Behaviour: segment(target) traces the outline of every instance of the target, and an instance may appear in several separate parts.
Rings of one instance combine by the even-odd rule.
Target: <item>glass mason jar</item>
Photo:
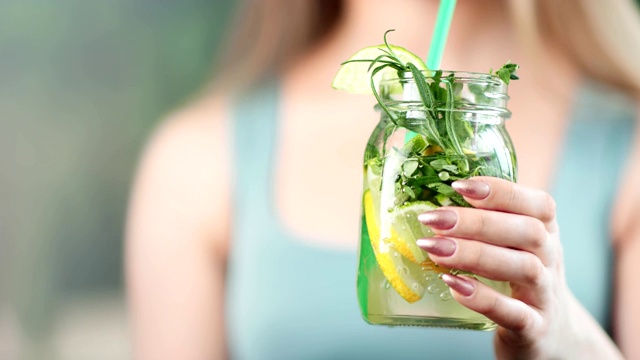
[[[511,140],[504,125],[511,114],[507,107],[507,86],[498,76],[477,73],[437,71],[425,73],[426,82],[416,82],[409,72],[400,78],[383,80],[379,86],[377,108],[381,113],[381,117],[366,146],[364,161],[364,183],[362,220],[357,283],[357,293],[363,317],[369,324],[429,326],[489,330],[495,329],[497,325],[484,316],[460,305],[451,295],[448,287],[441,278],[442,273],[464,273],[474,277],[502,293],[510,294],[508,283],[489,280],[472,274],[440,266],[429,259],[428,254],[416,245],[416,240],[434,235],[429,228],[418,222],[417,215],[442,206],[471,206],[449,186],[453,181],[474,176],[493,176],[516,182],[516,159]]]

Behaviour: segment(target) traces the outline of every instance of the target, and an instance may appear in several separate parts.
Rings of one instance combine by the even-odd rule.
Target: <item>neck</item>
[[[384,32],[389,29],[396,29],[396,32],[389,34],[389,41],[407,48],[425,59],[427,54],[437,15],[439,1],[427,0],[397,0],[392,2],[387,0],[348,0],[346,4],[345,15],[335,37],[341,48],[348,50],[344,53],[349,55],[361,47],[381,43]],[[515,34],[510,28],[509,14],[505,1],[500,0],[472,1],[458,1],[449,35],[442,64],[442,69],[450,69],[485,72],[492,68],[497,68],[510,59],[517,60],[514,52],[518,50]]]
[[[491,69],[499,69],[508,59],[522,66],[518,73],[522,79],[527,79],[529,86],[542,86],[550,98],[567,98],[572,92],[573,86],[570,80],[576,78],[577,74],[561,54],[546,47],[538,49],[540,53],[533,54],[529,51],[525,51],[519,38],[511,14],[512,9],[507,0],[462,0],[457,3],[442,62],[442,69],[462,71],[487,72]],[[390,43],[402,46],[424,58],[427,54],[436,19],[439,1],[432,0],[346,0],[345,14],[333,33],[304,57],[296,69],[308,79],[308,74],[313,73],[318,84],[328,84],[334,76],[340,62],[345,60],[360,48],[382,43],[382,36],[387,29],[397,29],[394,33],[388,34]],[[543,76],[546,72],[545,64],[554,63],[554,69],[563,76],[553,77]],[[332,89],[320,86],[328,92]]]

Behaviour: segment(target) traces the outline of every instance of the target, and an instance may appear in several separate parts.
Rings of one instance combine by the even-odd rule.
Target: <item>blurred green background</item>
[[[128,191],[138,157],[147,137],[164,114],[182,103],[207,80],[222,36],[234,11],[235,2],[230,0],[0,0],[0,359],[39,358],[46,352],[48,358],[121,358],[127,349],[111,355],[102,350],[91,356],[91,339],[77,337],[73,331],[87,332],[93,325],[97,334],[104,334],[103,325],[115,332],[126,331],[122,293],[122,236]],[[84,343],[86,348],[74,348],[75,343]],[[113,326],[113,318],[122,320]]]

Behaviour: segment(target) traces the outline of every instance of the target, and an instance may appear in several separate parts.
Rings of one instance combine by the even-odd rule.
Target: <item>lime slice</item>
[[[427,260],[426,253],[416,245],[417,239],[434,236],[430,229],[422,224],[417,220],[417,216],[422,213],[428,212],[437,208],[434,204],[426,201],[416,201],[399,207],[394,211],[392,223],[393,228],[412,255],[409,259],[419,264]]]
[[[449,269],[435,264],[430,260],[425,252],[417,246],[416,241],[421,238],[432,237],[433,233],[430,228],[421,223],[417,220],[418,215],[439,208],[431,202],[425,201],[415,201],[399,207],[393,213],[393,218],[391,223],[394,231],[398,236],[399,240],[411,255],[404,255],[413,262],[421,265],[428,270],[433,270],[437,272],[448,273]]]
[[[422,276],[416,279],[415,275],[421,275],[423,271],[421,266],[413,263],[406,259],[387,241],[380,239],[380,230],[377,217],[377,210],[374,205],[373,198],[370,191],[366,191],[364,195],[363,203],[368,234],[379,267],[387,280],[399,295],[409,303],[413,303],[419,300],[423,297],[426,287],[425,280],[421,280]]]
[[[364,61],[362,62],[349,62],[341,66],[332,83],[332,87],[339,90],[344,90],[351,93],[360,94],[373,94],[370,81],[371,77],[371,73],[369,70],[370,63],[379,56],[383,54],[382,49],[387,50],[386,45],[382,44],[380,45],[367,47],[360,50],[348,59],[348,61]],[[428,69],[420,57],[414,54],[402,47],[390,45],[388,46],[398,58],[405,64],[409,62],[413,63],[418,69],[426,71]],[[387,67],[376,74],[374,78],[374,84],[377,89],[381,80],[387,78],[397,77],[397,71],[391,67]]]

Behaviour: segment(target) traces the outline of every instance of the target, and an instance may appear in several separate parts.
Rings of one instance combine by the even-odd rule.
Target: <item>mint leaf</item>
[[[418,167],[419,163],[416,159],[409,159],[404,162],[403,167],[403,173],[405,177],[409,177],[413,175],[416,171]]]
[[[430,165],[437,171],[442,171],[445,167],[446,166],[451,165],[445,160],[440,158],[432,161],[428,164]]]
[[[443,170],[449,171],[447,172],[453,172],[451,173],[457,174],[459,173],[458,168],[456,165],[451,164],[449,165],[442,166]]]
[[[406,194],[410,196],[410,197],[414,199],[416,198],[416,194],[415,193],[411,188],[411,187],[406,186],[408,187],[404,187],[404,190]]]
[[[439,193],[449,197],[457,193],[451,186],[441,182],[436,182],[438,183],[433,183],[428,185],[428,187],[435,190]]]
[[[496,75],[500,77],[500,78],[504,83],[508,85],[511,79],[512,80],[517,80],[520,78],[515,74],[516,70],[520,67],[516,64],[512,64],[514,63],[507,62],[506,64],[502,66],[499,70],[496,71]]]

